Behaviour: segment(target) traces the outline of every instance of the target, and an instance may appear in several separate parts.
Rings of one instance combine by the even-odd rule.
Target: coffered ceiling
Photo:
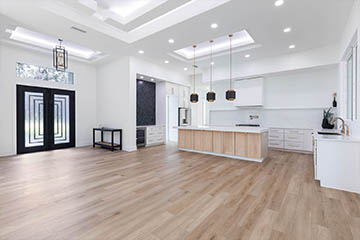
[[[354,0],[284,0],[284,4],[278,7],[274,5],[275,0],[30,0],[0,0],[0,38],[4,41],[17,41],[10,38],[9,29],[14,30],[19,27],[53,38],[61,38],[78,46],[100,52],[106,57],[96,62],[108,61],[120,55],[131,55],[160,64],[178,71],[191,67],[191,60],[190,51],[193,44],[199,45],[199,54],[203,50],[203,54],[198,56],[198,65],[202,68],[206,68],[209,64],[207,43],[212,39],[217,43],[224,46],[215,55],[214,60],[215,64],[214,71],[218,65],[227,64],[227,36],[231,33],[238,33],[248,37],[245,44],[234,46],[234,62],[248,61],[295,52],[308,50],[338,43]],[[217,24],[218,28],[210,28],[213,23]],[[284,32],[284,28],[291,28],[290,32]],[[296,47],[290,49],[290,44]]]

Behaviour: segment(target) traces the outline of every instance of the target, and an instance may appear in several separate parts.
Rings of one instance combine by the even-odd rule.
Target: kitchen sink
[[[341,136],[342,134],[341,133],[333,132],[318,132],[318,134],[323,135],[330,135]]]

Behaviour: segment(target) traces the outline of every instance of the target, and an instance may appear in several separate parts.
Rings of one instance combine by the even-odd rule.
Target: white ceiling
[[[109,55],[104,61],[109,60],[120,55],[133,55],[163,65],[165,60],[171,61],[166,67],[181,71],[188,66],[190,75],[191,62],[186,59],[174,56],[174,51],[224,36],[236,32],[247,30],[257,45],[240,49],[234,53],[234,62],[250,61],[256,59],[316,48],[340,42],[339,41],[354,0],[285,0],[285,4],[280,7],[274,7],[274,0],[169,0],[138,0],[146,4],[140,4],[123,16],[114,16],[106,12],[117,4],[129,4],[130,0],[102,0],[94,8],[84,5],[82,1],[92,1],[85,0],[0,0],[0,38],[9,40],[9,34],[4,31],[8,28],[14,29],[18,26],[67,41],[91,49],[95,49]],[[215,71],[218,64],[227,64],[228,57],[221,54],[215,58]],[[204,57],[198,64],[202,67],[207,67],[210,61]],[[92,15],[96,14],[107,15],[103,22]],[[86,34],[71,29],[72,25],[85,30]],[[216,23],[220,26],[216,29],[210,28],[210,23]],[[282,32],[285,27],[291,27],[292,31],[288,33]],[[292,44],[296,44],[295,50],[287,48]],[[173,44],[168,43],[169,38],[176,40]],[[144,50],[144,54],[138,54],[139,49]],[[245,58],[244,54],[250,54],[251,58]]]

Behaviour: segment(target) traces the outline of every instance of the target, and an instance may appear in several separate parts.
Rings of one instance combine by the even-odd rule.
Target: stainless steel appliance
[[[137,127],[136,132],[136,139],[137,147],[144,147],[146,144],[146,127]]]
[[[189,108],[179,107],[178,110],[178,126],[187,126],[191,125],[191,109]]]

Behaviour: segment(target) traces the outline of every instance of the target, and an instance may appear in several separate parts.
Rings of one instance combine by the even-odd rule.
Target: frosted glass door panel
[[[54,97],[54,143],[57,144],[69,143],[70,141],[70,113],[69,108],[70,110],[69,96],[67,95],[63,95],[55,94]]]
[[[44,97],[43,93],[35,92],[25,92],[24,98],[24,105],[25,103],[24,111],[25,137],[24,142],[25,140],[25,147],[33,147],[44,146]]]

